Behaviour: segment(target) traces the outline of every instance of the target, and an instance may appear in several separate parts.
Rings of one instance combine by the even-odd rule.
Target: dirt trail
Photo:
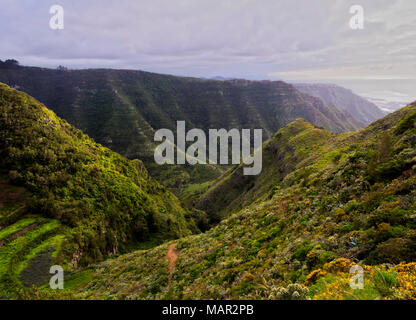
[[[175,242],[168,247],[168,249],[166,257],[169,261],[169,272],[171,272],[172,274],[177,258],[178,258],[178,254],[175,252],[175,248],[177,244]]]
[[[24,209],[27,207],[24,205],[14,210],[7,215],[7,217],[10,217],[17,213],[23,209]]]
[[[178,254],[175,250],[175,248],[177,245],[178,244],[174,243],[170,245],[169,244],[168,250],[166,256],[169,262],[169,266],[168,267],[170,273],[169,278],[168,287],[170,286],[172,275],[176,262],[178,258]]]
[[[36,222],[32,224],[11,235],[2,241],[0,241],[0,248],[7,242],[9,242],[17,238],[26,232],[30,231],[43,224],[45,223],[43,222]]]

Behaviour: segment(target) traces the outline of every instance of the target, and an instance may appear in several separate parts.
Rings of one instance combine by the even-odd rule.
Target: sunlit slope
[[[262,170],[259,175],[253,176],[245,176],[243,173],[244,164],[233,168],[214,182],[209,190],[202,195],[195,203],[197,207],[207,212],[213,221],[217,221],[226,216],[240,209],[265,196],[269,195],[271,190],[284,179],[286,175],[298,168],[303,167],[317,157],[317,149],[326,150],[326,142],[334,135],[326,131],[312,125],[304,119],[300,118],[279,130],[276,134],[263,145],[262,158]]]
[[[190,234],[192,230],[197,231],[192,215],[184,210],[176,197],[165,188],[149,177],[140,159],[131,161],[98,144],[80,131],[59,118],[53,112],[29,96],[0,83],[0,244],[0,278],[5,276],[18,283],[27,279],[20,272],[31,266],[31,260],[52,247],[58,250],[50,250],[53,260],[69,268],[90,263],[126,250],[141,243],[156,244],[166,239],[171,239]]]

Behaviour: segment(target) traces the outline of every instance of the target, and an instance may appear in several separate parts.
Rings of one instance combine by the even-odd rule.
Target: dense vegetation
[[[186,237],[149,250],[133,252],[91,267],[68,279],[69,286],[78,287],[74,292],[85,298],[114,298],[141,299],[166,298],[195,299],[294,298],[331,299],[335,298],[354,299],[408,299],[416,297],[415,277],[416,241],[416,105],[412,105],[392,114],[357,132],[335,135],[326,134],[326,144],[315,144],[314,150],[307,151],[306,158],[291,171],[275,180],[274,187],[246,208],[232,214],[217,226],[202,234]],[[365,272],[365,289],[351,289],[348,284],[349,268],[354,263],[363,265]],[[301,134],[294,135],[299,145],[307,146],[314,128],[302,119],[285,129],[305,127],[304,141]],[[178,258],[171,274],[168,268],[167,250],[174,242]],[[278,133],[273,139],[281,139]],[[295,154],[302,151],[300,146]]]
[[[124,251],[129,247],[147,243],[152,246],[165,240],[187,235],[198,230],[193,214],[183,209],[178,199],[168,190],[149,177],[145,168],[140,160],[128,160],[93,141],[79,130],[70,125],[34,99],[5,85],[0,83],[0,276],[2,286],[7,283],[4,277],[19,283],[19,271],[23,271],[29,259],[51,247],[56,249],[54,255],[58,262],[71,268],[84,265]]]
[[[315,127],[303,119],[297,119],[297,120],[282,128],[270,139],[263,144],[262,161],[263,167],[261,173],[255,176],[244,176],[243,171],[243,165],[230,169],[222,176],[211,184],[209,189],[195,199],[193,205],[200,209],[205,210],[213,222],[217,222],[229,213],[234,212],[250,204],[257,199],[264,195],[269,193],[287,174],[297,168],[305,166],[304,160],[310,161],[309,155],[328,141],[332,134],[320,128]]]
[[[161,299],[416,299],[416,293],[416,130],[416,103],[380,119],[362,130],[338,134],[330,133],[300,118],[277,131],[263,146],[263,171],[258,177],[243,177],[240,166],[233,167],[214,183],[193,183],[182,190],[188,203],[208,211],[211,222],[219,223],[204,233],[190,235],[207,226],[205,214],[199,210],[187,211],[173,194],[150,177],[140,160],[128,160],[95,142],[34,99],[0,83],[0,298]],[[65,276],[65,290],[51,290],[47,285],[49,266],[56,263],[62,264],[70,273]],[[366,273],[364,290],[349,287],[350,266],[360,264]],[[172,253],[178,258],[172,261]]]
[[[176,120],[186,120],[187,129],[198,128],[206,130],[210,128],[245,128],[249,129],[262,128],[264,140],[271,137],[277,130],[301,116],[313,124],[334,132],[342,132],[362,128],[362,124],[341,109],[334,105],[329,105],[317,98],[301,93],[291,85],[280,81],[258,81],[236,80],[219,81],[180,77],[129,70],[67,70],[61,67],[56,70],[21,66],[9,62],[0,68],[0,81],[29,94],[43,103],[60,117],[66,120],[101,144],[130,159],[140,158],[152,176],[169,188],[179,192],[190,184],[201,183],[215,179],[222,172],[206,166],[155,166],[153,156],[155,145],[153,140],[155,129],[166,128],[176,131]]]

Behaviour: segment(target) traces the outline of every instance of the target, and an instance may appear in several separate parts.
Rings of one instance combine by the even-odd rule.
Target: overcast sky
[[[258,79],[312,80],[366,78],[416,78],[416,1],[410,0],[175,0],[0,0],[0,59],[15,58],[25,65],[55,67],[60,64],[71,68],[102,67],[137,69],[172,74],[208,77],[219,76]],[[349,10],[354,3],[364,7],[365,21],[364,30],[352,30],[348,24],[351,17]],[[51,30],[49,25],[50,16],[49,9],[54,3],[64,7],[64,30]]]

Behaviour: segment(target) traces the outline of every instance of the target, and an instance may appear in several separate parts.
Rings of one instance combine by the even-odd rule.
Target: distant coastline
[[[399,109],[415,101],[416,99],[416,94],[415,90],[416,86],[416,79],[379,79],[373,80],[362,79],[358,80],[338,80],[328,81],[342,86],[351,90],[375,104],[380,108],[387,113],[390,113]]]

